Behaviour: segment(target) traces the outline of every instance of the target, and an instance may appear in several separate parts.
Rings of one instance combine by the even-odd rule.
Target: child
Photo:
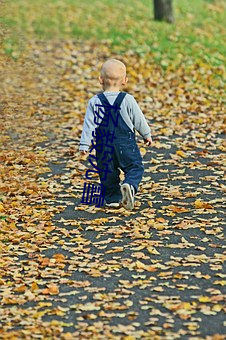
[[[127,209],[131,210],[134,206],[134,197],[138,190],[138,186],[142,178],[144,170],[142,162],[142,158],[135,139],[135,129],[139,132],[147,145],[151,145],[152,141],[150,128],[148,125],[142,112],[133,96],[125,92],[120,92],[120,88],[127,83],[128,79],[126,76],[126,67],[121,61],[114,59],[109,59],[102,66],[99,81],[103,88],[104,92],[94,96],[88,102],[79,149],[83,154],[87,153],[94,135],[92,134],[95,129],[96,134],[103,133],[99,124],[103,122],[105,116],[97,117],[101,120],[97,123],[95,116],[97,107],[112,105],[112,107],[121,107],[118,111],[118,120],[116,125],[113,119],[109,121],[107,128],[108,132],[112,134],[111,142],[113,146],[113,152],[110,154],[109,150],[110,146],[103,146],[101,153],[96,148],[97,164],[98,168],[101,169],[107,164],[107,176],[103,177],[103,171],[99,173],[101,183],[105,188],[105,198],[106,206],[116,208],[122,205]],[[122,185],[120,187],[119,168],[124,172],[125,178]],[[102,155],[102,159],[98,158]]]

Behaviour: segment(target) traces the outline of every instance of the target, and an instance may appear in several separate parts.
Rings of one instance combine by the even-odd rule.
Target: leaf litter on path
[[[1,257],[0,282],[1,307],[0,316],[0,338],[22,338],[37,337],[70,339],[75,338],[92,339],[174,339],[184,337],[203,339],[223,339],[224,297],[225,275],[223,269],[225,257],[224,230],[224,194],[225,148],[224,134],[223,89],[221,80],[222,69],[217,67],[210,69],[207,64],[174,67],[174,63],[164,72],[153,61],[150,53],[141,58],[131,50],[117,56],[128,65],[128,75],[131,79],[126,90],[135,96],[152,127],[154,143],[152,148],[146,149],[139,138],[138,144],[144,156],[145,174],[138,193],[134,211],[104,209],[80,204],[88,161],[77,152],[87,100],[100,89],[97,81],[99,65],[112,54],[108,46],[77,43],[72,41],[43,43],[32,41],[30,45],[30,56],[18,61],[4,60],[1,67],[3,98],[1,104],[1,125],[0,242]],[[133,73],[139,74],[139,84]]]

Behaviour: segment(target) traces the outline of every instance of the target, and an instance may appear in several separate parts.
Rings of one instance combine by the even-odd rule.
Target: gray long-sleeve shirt
[[[132,132],[138,131],[139,134],[145,139],[151,137],[151,131],[141,110],[134,97],[127,93],[123,101],[122,102],[120,112],[121,116]],[[97,95],[95,95],[89,100],[87,108],[81,137],[79,151],[88,150],[91,143],[92,138],[92,133],[98,125],[94,123],[94,112],[96,109],[95,105],[101,103]],[[105,91],[104,94],[112,106],[119,92],[109,92]]]

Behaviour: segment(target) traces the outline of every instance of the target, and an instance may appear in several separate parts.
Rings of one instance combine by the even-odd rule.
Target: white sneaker
[[[129,183],[124,183],[123,185],[122,183],[120,190],[121,188],[122,198],[122,204],[125,209],[132,210],[134,207],[134,201],[135,191],[132,185],[128,184]]]
[[[105,206],[111,208],[119,208],[121,206],[121,202],[113,202],[111,203],[106,203]]]

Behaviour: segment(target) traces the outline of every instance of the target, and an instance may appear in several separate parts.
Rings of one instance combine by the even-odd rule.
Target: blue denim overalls
[[[120,182],[119,174],[120,174],[119,168],[124,172],[125,176],[123,183],[127,183],[133,186],[136,193],[144,171],[144,167],[142,163],[142,158],[135,139],[135,133],[131,131],[131,130],[124,121],[120,114],[120,110],[117,111],[111,110],[112,116],[116,117],[119,111],[117,127],[110,118],[107,128],[105,126],[105,131],[109,130],[116,137],[111,145],[114,147],[113,153],[106,153],[105,159],[103,161],[104,149],[109,152],[109,148],[104,146],[101,153],[96,149],[97,163],[98,168],[102,169],[107,167],[103,163],[108,164],[108,171],[112,171],[107,174],[105,181],[103,178],[104,177],[102,173],[99,174],[101,183],[106,187],[105,197],[106,203],[118,202],[122,197],[119,184]],[[120,107],[123,100],[127,92],[120,92],[112,106]],[[106,97],[102,92],[98,96],[103,106],[110,105]],[[102,126],[98,126],[99,127],[95,130],[102,129]]]

